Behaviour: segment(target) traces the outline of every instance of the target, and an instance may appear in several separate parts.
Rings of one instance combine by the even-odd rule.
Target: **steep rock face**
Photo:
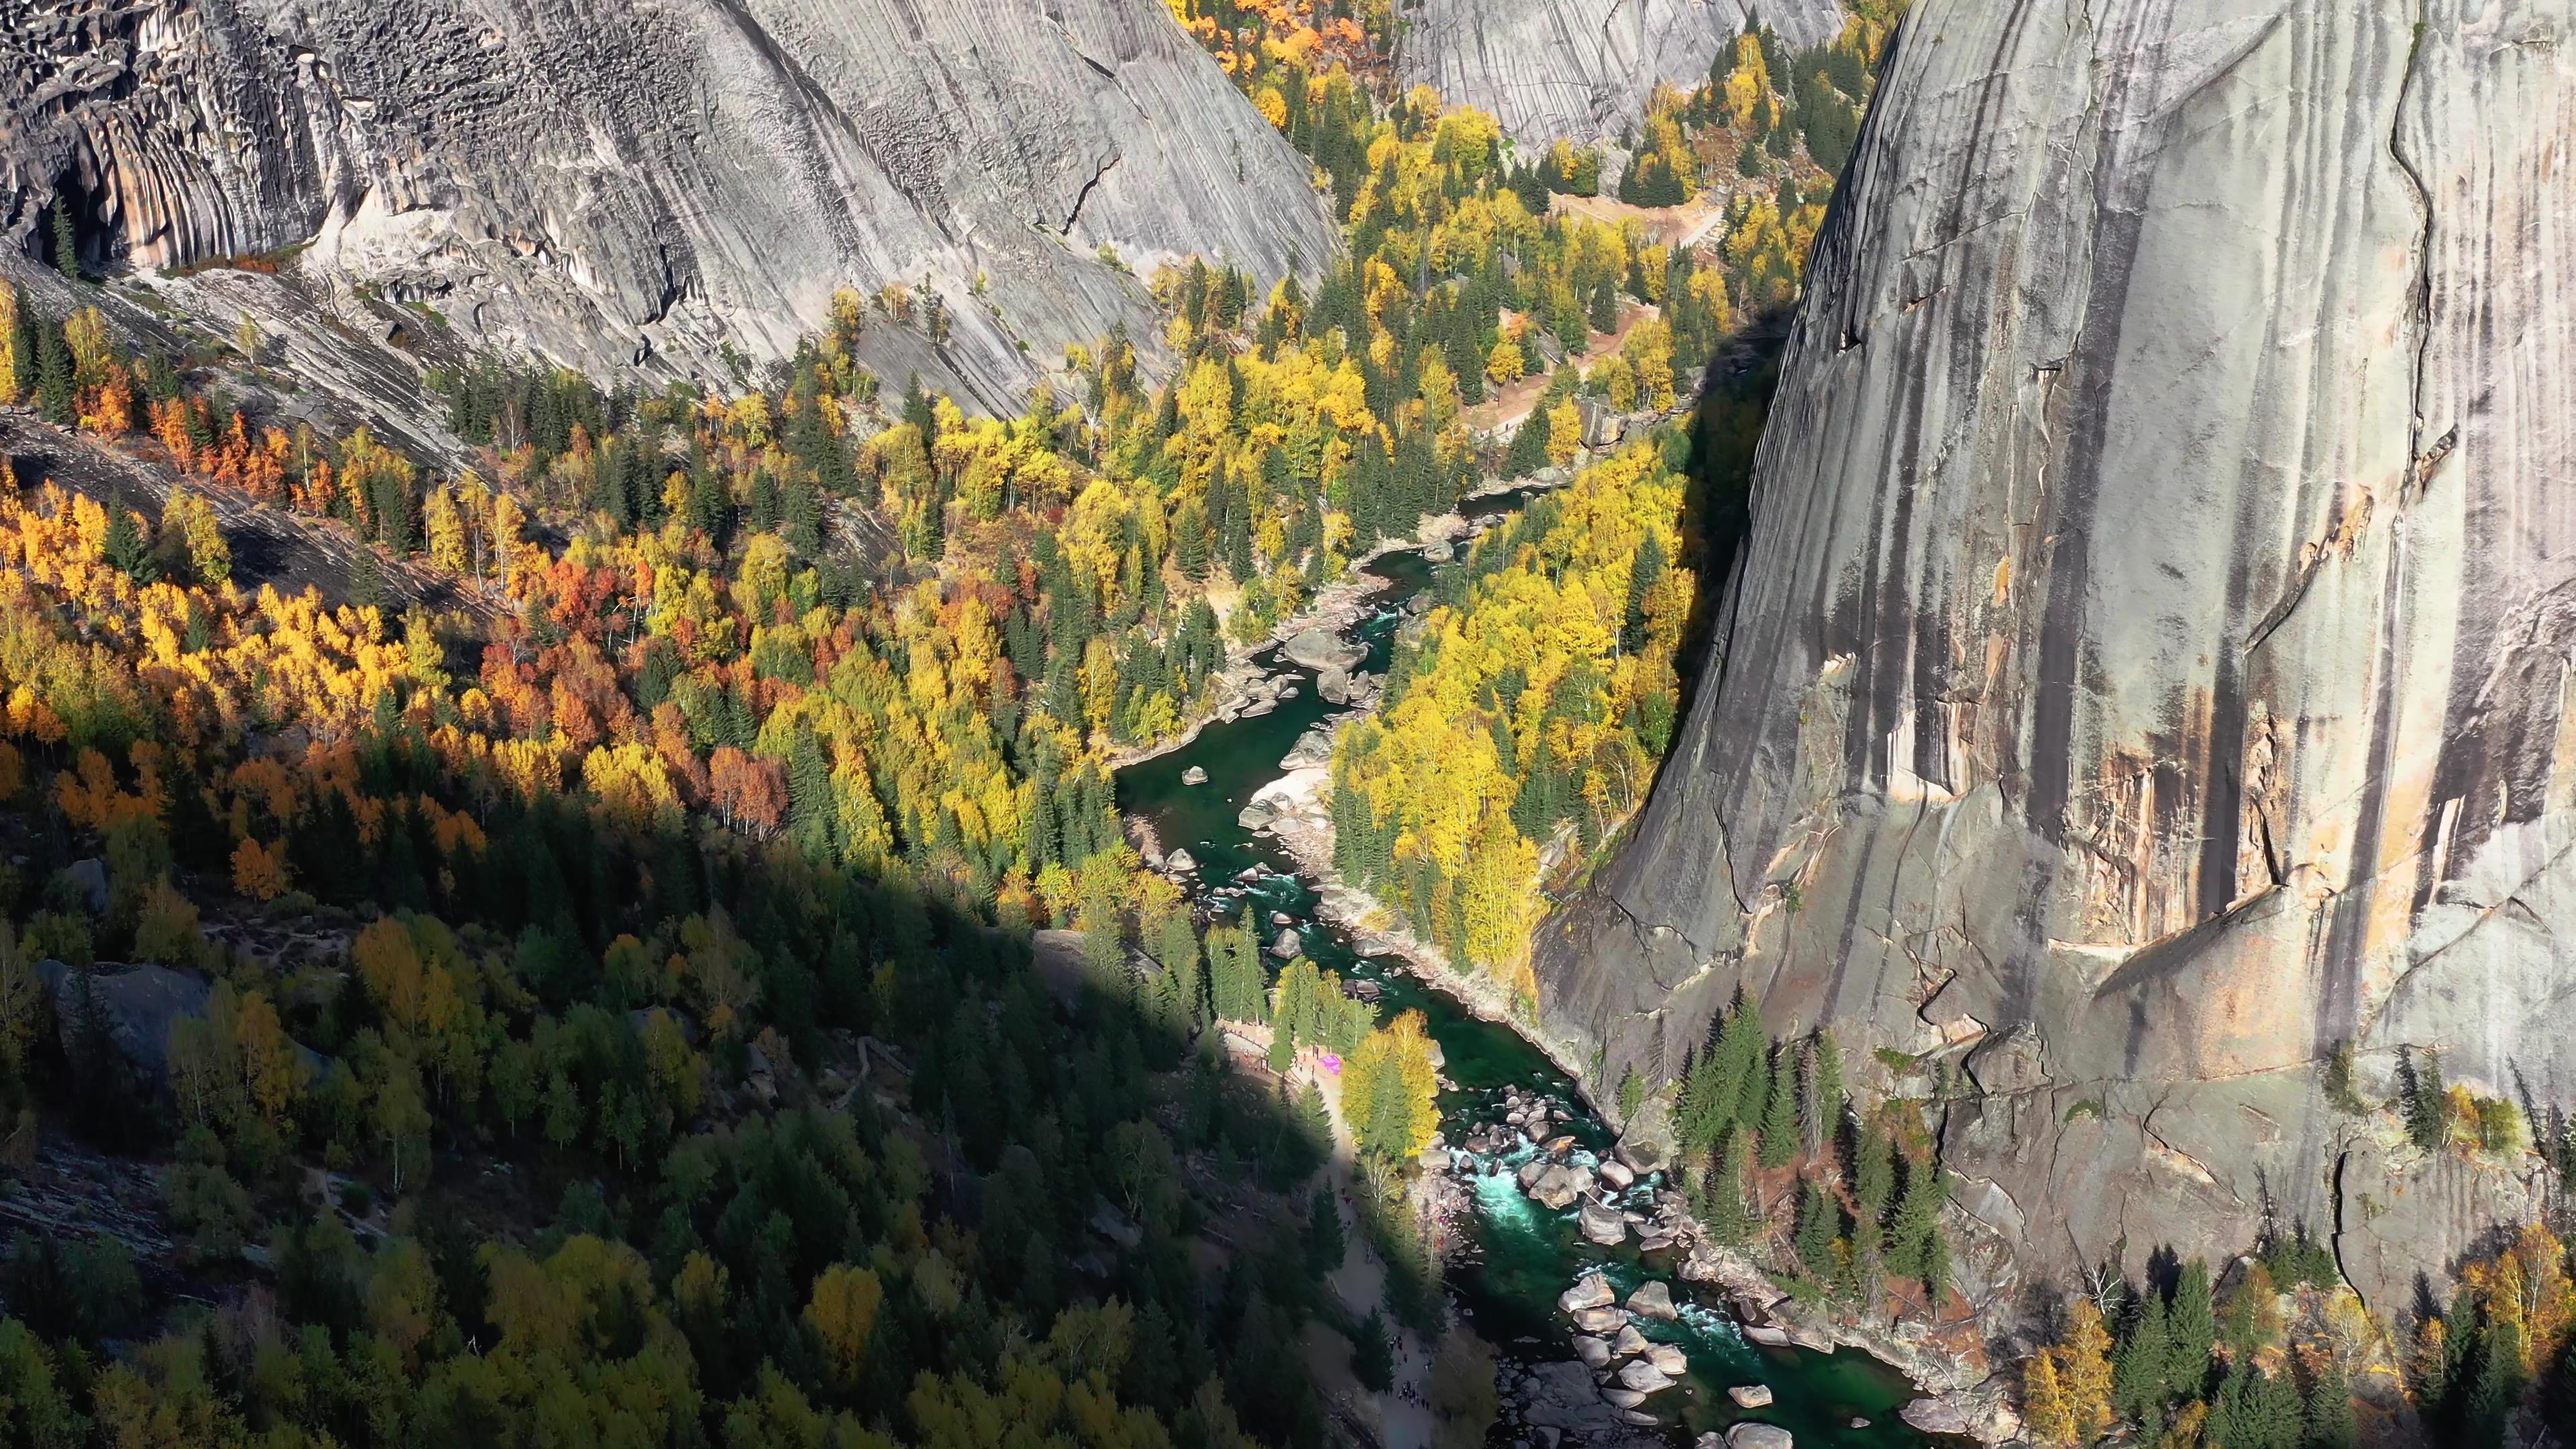
[[[936,355],[918,332],[878,344],[1001,404],[1064,344],[1146,316],[1140,285],[1093,255],[1105,243],[1139,265],[1176,253],[1229,257],[1267,277],[1326,256],[1333,234],[1303,162],[1151,0],[1011,0],[965,5],[908,0],[579,0],[530,7],[503,0],[31,0],[0,17],[0,235],[26,247],[58,191],[74,198],[88,249],[158,267],[308,243],[307,272],[437,307],[463,332],[598,368],[665,357],[701,369],[728,342],[755,358],[779,355],[823,317],[834,287],[929,282],[945,301],[954,336]]]
[[[1844,21],[1838,0],[1680,0],[1428,0],[1408,15],[1397,63],[1407,83],[1431,83],[1449,100],[1494,112],[1508,135],[1538,145],[1560,138],[1584,142],[1612,139],[1641,116],[1655,85],[1668,82],[1685,88],[1704,82],[1718,51],[1742,31],[1748,7],[1794,48],[1820,44],[1839,35]]]
[[[2576,61],[2566,0],[2434,0],[2415,8],[2204,0],[1925,0],[1914,9],[1814,265],[1757,468],[1753,524],[1694,711],[1627,850],[1541,936],[1543,1014],[1568,1059],[1670,1077],[1740,982],[1777,1030],[1831,1022],[1859,1067],[1892,1086],[1872,1047],[1961,1058],[1969,1094],[1945,1112],[1945,1145],[1990,1224],[2043,1270],[2173,1242],[2187,1253],[2241,1251],[2267,1210],[2334,1232],[2347,1274],[2388,1308],[2496,1217],[2529,1213],[2531,1184],[2513,1167],[2421,1158],[2378,1117],[2339,1112],[2323,1086],[2336,1043],[2354,1043],[2363,1094],[2388,1092],[2399,1046],[2438,1046],[2452,1079],[2542,1102],[2576,1099],[2576,708],[2576,311],[2563,291],[2576,230],[2564,178],[2576,137]]]

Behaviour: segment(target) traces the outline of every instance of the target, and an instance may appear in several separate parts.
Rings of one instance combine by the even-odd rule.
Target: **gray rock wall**
[[[1585,143],[1613,139],[1640,117],[1656,84],[1667,82],[1686,88],[1703,83],[1718,52],[1742,31],[1748,6],[1742,0],[1424,0],[1407,18],[1396,61],[1405,83],[1431,83],[1449,100],[1493,111],[1511,137],[1538,147],[1561,137]],[[1844,22],[1839,0],[1755,0],[1750,7],[1794,48],[1822,44],[1840,33]]]
[[[77,195],[87,230],[146,266],[165,266],[307,242],[306,274],[437,307],[461,332],[598,370],[659,358],[701,372],[728,342],[755,359],[780,355],[824,316],[834,287],[932,280],[953,319],[954,339],[940,354],[884,328],[888,361],[954,377],[987,401],[1008,406],[1034,369],[1123,318],[1152,342],[1140,283],[1095,259],[1104,243],[1141,267],[1174,254],[1232,258],[1266,277],[1325,258],[1334,236],[1304,161],[1254,113],[1155,0],[354,0],[30,0],[0,10],[0,240],[26,247],[59,189]]]
[[[2332,1230],[2355,1285],[2386,1309],[2496,1218],[2529,1214],[2537,1162],[2425,1163],[2378,1117],[2336,1111],[2321,1085],[2335,1043],[2356,1042],[2364,1093],[2387,1093],[2399,1045],[2438,1046],[2449,1074],[2486,1092],[2576,1102],[2576,678],[2576,311],[2564,294],[2576,229],[2564,172],[2576,139],[2576,62],[2569,0],[2433,0],[2418,9],[2264,0],[1921,0],[1911,16],[1814,267],[1758,462],[1753,524],[1689,722],[1628,847],[1541,935],[1544,1016],[1572,1059],[1671,1075],[1740,982],[1779,1030],[1829,1022],[1878,1088],[1894,1085],[1870,1048],[1959,1056],[1975,1095],[1945,1113],[1948,1150],[2002,1231],[2043,1271],[2172,1242],[2188,1253],[2242,1251],[2267,1209]]]

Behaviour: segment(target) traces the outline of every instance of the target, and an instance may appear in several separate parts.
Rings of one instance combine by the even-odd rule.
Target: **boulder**
[[[1316,689],[1320,697],[1333,704],[1343,704],[1348,702],[1350,678],[1347,672],[1338,666],[1328,666],[1317,671]]]
[[[1570,1313],[1609,1305],[1615,1302],[1615,1292],[1600,1273],[1589,1273],[1560,1295],[1558,1302],[1561,1310]]]
[[[1628,1315],[1622,1310],[1615,1307],[1602,1307],[1582,1310],[1573,1315],[1576,1326],[1584,1332],[1592,1334],[1612,1334],[1629,1322]]]
[[[1257,799],[1248,803],[1238,813],[1238,824],[1248,830],[1258,830],[1270,824],[1277,817],[1277,812],[1265,801]]]
[[[1632,1411],[1643,1404],[1647,1397],[1646,1393],[1632,1389],[1614,1386],[1604,1388],[1600,1394],[1604,1401],[1623,1411]]]
[[[1620,1384],[1637,1392],[1650,1394],[1670,1387],[1674,1381],[1670,1376],[1650,1362],[1635,1359],[1619,1369],[1617,1379]]]
[[[1626,1301],[1626,1306],[1630,1312],[1641,1317],[1665,1321],[1677,1321],[1678,1315],[1669,1284],[1659,1279],[1649,1279],[1633,1292]]]
[[[1744,1338],[1751,1343],[1771,1347],[1786,1347],[1792,1345],[1792,1337],[1786,1330],[1770,1325],[1745,1325],[1741,1331]]]
[[[72,889],[94,915],[107,912],[110,898],[107,873],[101,859],[93,857],[75,861],[61,872]]]
[[[1194,765],[1185,769],[1180,776],[1181,783],[1186,786],[1196,786],[1206,784],[1209,778],[1207,771],[1202,767]]]
[[[1282,928],[1269,947],[1270,954],[1283,960],[1292,959],[1301,953],[1302,944],[1295,929]]]
[[[1678,1378],[1688,1371],[1687,1353],[1677,1345],[1661,1343],[1649,1345],[1643,1354],[1646,1359],[1667,1374]]]
[[[1609,1343],[1597,1335],[1576,1335],[1571,1342],[1577,1356],[1588,1366],[1597,1370],[1607,1367],[1614,1357],[1613,1349]]]
[[[1621,1215],[1587,1199],[1580,1210],[1579,1219],[1580,1230],[1588,1240],[1604,1246],[1612,1246],[1623,1242],[1627,1235],[1627,1224]]]
[[[1614,1157],[1600,1162],[1597,1170],[1602,1180],[1615,1190],[1624,1191],[1636,1182],[1636,1173]]]
[[[1456,551],[1452,544],[1445,540],[1436,540],[1422,547],[1421,555],[1425,561],[1434,564],[1444,564],[1452,561],[1456,556]]]
[[[1726,1442],[1729,1449],[1793,1449],[1794,1439],[1788,1430],[1773,1425],[1752,1423],[1740,1423],[1729,1428]]]
[[[166,1075],[170,1027],[179,1020],[203,1017],[212,987],[194,974],[152,964],[125,965],[102,963],[82,972],[50,958],[38,962],[37,971],[52,997],[60,1039],[68,1045],[78,1042],[85,1018],[95,1020],[107,1041],[149,1084],[157,1087]]]
[[[1177,873],[1189,873],[1197,870],[1197,862],[1186,848],[1176,848],[1165,857],[1165,863],[1168,869]]]
[[[1651,1344],[1632,1323],[1622,1327],[1610,1344],[1610,1351],[1614,1357],[1623,1358],[1632,1357],[1646,1353]]]
[[[1575,1175],[1575,1170],[1560,1164],[1549,1164],[1526,1190],[1529,1196],[1552,1210],[1560,1211],[1574,1203],[1584,1192],[1585,1186]]]
[[[1773,1392],[1767,1385],[1758,1384],[1730,1386],[1726,1391],[1729,1398],[1739,1407],[1747,1409],[1756,1409],[1770,1406],[1773,1401]]]
[[[1283,655],[1299,665],[1312,671],[1335,666],[1346,670],[1366,658],[1366,650],[1320,627],[1310,627],[1290,639],[1282,648]]]

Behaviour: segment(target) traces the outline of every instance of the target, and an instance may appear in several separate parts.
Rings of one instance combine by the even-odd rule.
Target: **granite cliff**
[[[2434,0],[2412,7],[2200,0],[1920,0],[1907,23],[1814,263],[1757,466],[1751,519],[1688,722],[1627,847],[1542,930],[1538,965],[1547,1033],[1598,1082],[1671,1077],[1740,983],[1779,1031],[1829,1023],[1876,1090],[1924,1092],[1940,1059],[1959,1065],[1963,1090],[1938,1117],[1966,1209],[2044,1275],[2171,1243],[2187,1254],[2242,1251],[2267,1213],[2329,1231],[2348,1278],[2384,1311],[2494,1223],[2532,1215],[2538,1163],[2414,1153],[2389,1115],[2337,1108],[2326,1064],[2348,1042],[2363,1097],[2388,1096],[2400,1047],[2437,1048],[2452,1081],[2541,1104],[2576,1100],[2576,672],[2576,310],[2562,294],[2576,225],[2563,188],[2576,133],[2576,54],[2565,0]]]
[[[934,347],[923,326],[881,328],[870,359],[895,378],[912,368],[1003,408],[1061,347],[1125,320],[1151,340],[1150,312],[1135,274],[1097,257],[1105,245],[1140,272],[1173,254],[1228,257],[1267,278],[1327,254],[1334,232],[1299,159],[1153,0],[1019,0],[951,6],[912,0],[560,0],[31,0],[0,15],[0,238],[17,251],[47,248],[45,208],[68,197],[89,259],[161,267],[304,246],[292,268],[349,314],[355,295],[435,310],[468,342],[527,348],[600,373],[627,367],[723,377],[718,357],[779,357],[824,315],[833,288],[904,283],[942,298],[950,337]],[[225,325],[252,298],[172,286],[169,301]]]
[[[1615,139],[1641,116],[1654,86],[1666,82],[1684,88],[1704,83],[1717,52],[1741,32],[1749,9],[1794,48],[1824,44],[1841,32],[1844,14],[1837,0],[1541,0],[1428,0],[1407,14],[1407,28],[1396,59],[1404,81],[1433,84],[1450,101],[1486,109],[1497,116],[1507,134],[1526,144],[1543,145],[1560,137],[1584,143]]]

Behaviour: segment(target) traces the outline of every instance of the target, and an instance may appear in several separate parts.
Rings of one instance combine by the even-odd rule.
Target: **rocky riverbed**
[[[1666,1424],[1671,1412],[1658,1401],[1686,1388],[1689,1356],[1679,1344],[1650,1337],[1646,1325],[1681,1322],[1671,1281],[1680,1282],[1693,1309],[1755,1348],[1822,1353],[1854,1348],[1901,1370],[1920,1390],[1895,1416],[1922,1433],[2002,1442],[2019,1430],[2002,1383],[1985,1372],[1981,1355],[1963,1356],[1919,1322],[1845,1322],[1790,1300],[1748,1255],[1711,1241],[1650,1152],[1619,1145],[1588,1151],[1572,1128],[1579,1106],[1510,1088],[1495,1119],[1452,1124],[1452,1146],[1435,1160],[1483,1201],[1497,1177],[1537,1209],[1570,1216],[1580,1238],[1596,1248],[1635,1256],[1654,1272],[1628,1294],[1592,1301],[1610,1289],[1597,1271],[1560,1297],[1569,1362],[1535,1363],[1512,1382],[1511,1410],[1532,1443],[1616,1443]],[[1317,917],[1345,931],[1360,953],[1400,960],[1408,972],[1486,1020],[1558,1055],[1526,1029],[1497,982],[1456,971],[1441,953],[1394,924],[1394,914],[1334,873],[1329,764],[1336,719],[1308,729],[1239,811],[1237,825],[1273,839],[1315,889]],[[1771,1402],[1762,1385],[1730,1385],[1764,1401],[1735,1400],[1739,1409],[1758,1412]],[[1316,667],[1343,658],[1305,639],[1303,652]],[[1283,928],[1272,954],[1295,954],[1300,939]],[[1856,1437],[1872,1427],[1864,1415],[1841,1426]],[[1557,1060],[1569,1079],[1580,1077],[1569,1062]]]

